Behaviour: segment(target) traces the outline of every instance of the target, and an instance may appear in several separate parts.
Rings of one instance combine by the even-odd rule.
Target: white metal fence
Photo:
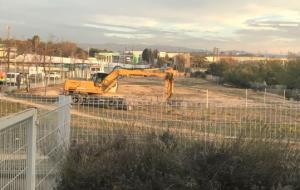
[[[70,108],[70,98],[65,96],[55,97],[47,97],[15,95],[1,101],[3,105],[0,111],[6,112],[1,116],[27,109],[31,106],[38,108],[29,110],[0,120],[0,189],[6,190],[15,189],[50,189],[54,187],[58,167],[64,157],[65,152],[69,145],[70,141],[77,142],[101,143],[112,137],[123,135],[129,138],[139,138],[150,133],[161,133],[167,131],[177,135],[182,138],[197,139],[218,143],[225,139],[263,139],[281,142],[290,142],[299,148],[300,138],[300,105],[288,101],[274,104],[250,101],[246,104],[219,104],[208,102],[199,102],[176,99],[168,102],[153,98],[124,100],[120,102],[120,98],[94,99],[90,102],[73,104]]]
[[[224,139],[235,139],[239,138],[248,139],[264,139],[288,142],[300,142],[300,104],[251,104],[231,105],[224,104],[202,103],[190,101],[173,100],[172,102],[163,102],[147,99],[149,100],[135,100],[127,101],[125,107],[124,104],[117,106],[108,108],[109,103],[103,103],[103,100],[96,100],[89,103],[72,105],[73,114],[71,123],[72,135],[72,139],[78,142],[91,142],[100,143],[108,137],[118,135],[125,135],[131,138],[137,138],[149,133],[160,133],[166,131],[176,134],[180,137],[213,141],[218,141]]]
[[[33,178],[35,170],[34,166],[35,158],[34,160],[35,144],[35,139],[34,139],[36,128],[35,126],[36,110],[33,109],[26,111],[4,118],[0,119],[0,139],[1,143],[0,148],[0,190],[29,189],[34,189],[34,178]]]
[[[56,108],[48,111],[38,113],[36,109],[31,109],[0,119],[0,190],[21,189],[31,190],[36,189],[53,189],[55,186],[55,181],[58,167],[64,157],[64,153],[67,149],[69,145],[70,133],[70,101],[69,97],[59,97],[59,103]]]

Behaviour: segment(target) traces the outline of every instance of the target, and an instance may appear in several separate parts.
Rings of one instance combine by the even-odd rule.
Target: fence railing
[[[235,105],[211,104],[183,101],[163,102],[146,100],[142,101],[138,100],[127,101],[119,106],[108,108],[109,102],[104,102],[113,100],[96,100],[85,104],[74,104],[72,107],[72,119],[71,123],[72,135],[72,139],[79,142],[85,141],[98,143],[110,136],[121,135],[125,135],[131,138],[137,138],[148,133],[158,133],[168,131],[185,138],[208,140],[235,139],[239,138],[248,139],[264,139],[288,142],[300,142],[300,108],[299,104],[249,104]]]
[[[83,142],[96,143],[101,143],[112,137],[122,135],[131,138],[137,139],[151,133],[171,132],[179,137],[219,143],[225,139],[247,139],[251,140],[261,139],[279,142],[289,142],[299,147],[300,139],[300,105],[291,103],[274,104],[252,103],[237,105],[207,103],[174,99],[168,102],[155,99],[133,100],[127,100],[119,98],[103,98],[98,97],[87,103],[77,103],[70,106],[72,98],[63,96],[51,98],[20,96],[15,95],[6,100],[4,106],[5,115],[16,112],[20,113],[0,119],[0,190],[23,189],[53,189],[55,182],[59,165],[64,158],[65,152],[68,148],[70,141],[79,143]],[[23,109],[27,109],[31,105],[44,110],[35,109],[19,112]],[[8,102],[13,100],[18,103],[17,109]]]
[[[3,190],[26,189],[34,189],[34,184],[35,182],[33,177],[35,172],[35,158],[36,145],[34,136],[36,131],[35,123],[36,115],[36,110],[32,109],[0,119],[0,139],[1,143],[0,148],[0,189]]]
[[[69,145],[70,135],[70,98],[68,97],[60,96],[57,107],[46,112],[38,113],[36,109],[31,109],[15,114],[0,119],[0,190],[21,189],[29,190],[38,189],[54,189],[57,173],[57,169],[62,160]]]
[[[292,101],[287,101],[279,103],[266,103],[254,100],[246,102],[242,101],[238,104],[237,102],[217,103],[203,100],[197,101],[180,99],[174,98],[168,102],[160,98],[148,97],[133,99],[114,97],[95,97],[86,102],[78,103],[73,103],[71,110],[72,115],[71,126],[71,140],[78,142],[84,141],[93,142],[99,142],[107,137],[120,134],[135,138],[147,133],[155,133],[165,131],[170,131],[183,137],[216,140],[225,138],[230,139],[242,138],[249,139],[265,139],[296,142],[300,140],[300,104]],[[35,107],[49,109],[60,99],[57,97],[48,97],[17,94],[9,97],[19,100],[26,101],[30,105],[32,102]],[[45,112],[38,111],[41,114]],[[249,91],[250,96],[252,91]]]

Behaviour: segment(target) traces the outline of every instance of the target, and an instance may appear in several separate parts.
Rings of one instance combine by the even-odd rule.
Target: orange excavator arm
[[[112,85],[111,84],[115,83],[119,76],[136,76],[155,77],[159,77],[164,78],[165,84],[165,95],[166,99],[172,98],[170,97],[172,96],[174,89],[174,74],[172,69],[165,70],[164,72],[159,70],[160,69],[143,69],[145,70],[138,69],[134,70],[126,69],[118,69],[120,70],[115,70],[108,75],[100,84],[101,88],[102,88],[103,92],[106,92],[108,87]]]

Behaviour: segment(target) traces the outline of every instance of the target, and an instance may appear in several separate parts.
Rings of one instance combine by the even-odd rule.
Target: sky
[[[178,46],[191,48],[212,50],[214,46],[224,50],[242,50],[258,53],[275,53],[300,52],[300,0],[294,0],[178,0],[79,0],[0,0],[0,36],[5,38],[5,28],[10,25],[12,37],[25,39],[37,34],[45,40],[59,41],[64,40],[69,40],[81,43],[101,44],[107,43],[158,45]]]

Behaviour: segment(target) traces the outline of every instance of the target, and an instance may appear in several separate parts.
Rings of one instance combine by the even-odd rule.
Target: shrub
[[[210,74],[221,77],[225,83],[229,83],[236,86],[240,87],[244,87],[248,88],[251,87],[251,83],[265,83],[270,86],[275,85],[282,85],[287,86],[288,89],[300,89],[300,79],[299,75],[300,69],[300,61],[296,61],[294,62],[289,62],[284,64],[276,62],[258,63],[233,64],[229,64],[225,62],[211,64],[207,72]]]
[[[196,78],[201,78],[205,79],[206,77],[206,76],[205,72],[197,71],[195,73],[194,71],[191,75],[191,77]]]
[[[275,145],[271,143],[247,142],[238,141],[230,143],[225,143],[220,146],[215,146],[207,142],[194,142],[181,139],[179,140],[169,133],[165,133],[159,136],[151,135],[139,140],[130,140],[122,136],[97,146],[88,144],[78,145],[72,147],[62,167],[57,189],[59,190],[106,189],[122,190],[139,189],[147,190],[154,189],[205,189],[269,189],[283,187],[289,187],[293,189],[300,189],[300,184],[299,155],[285,146]]]

